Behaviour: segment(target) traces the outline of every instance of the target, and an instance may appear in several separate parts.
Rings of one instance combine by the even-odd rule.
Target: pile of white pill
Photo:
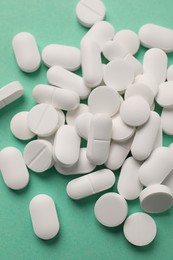
[[[48,67],[47,76],[47,85],[41,84],[34,87],[32,95],[37,104],[29,111],[21,111],[12,118],[10,126],[12,134],[20,140],[28,140],[28,144],[25,146],[23,154],[15,147],[7,147],[0,151],[0,168],[4,182],[10,188],[14,190],[23,189],[29,182],[28,168],[37,173],[43,172],[54,166],[55,170],[62,175],[69,175],[86,174],[70,181],[67,186],[66,191],[69,197],[74,200],[78,200],[106,190],[114,186],[115,180],[114,170],[120,169],[117,187],[118,192],[108,192],[101,196],[95,203],[94,212],[96,219],[103,225],[107,227],[116,227],[124,222],[123,230],[125,238],[131,243],[137,246],[144,246],[152,242],[156,235],[156,224],[152,217],[146,213],[161,213],[171,208],[173,204],[173,145],[162,147],[162,131],[169,135],[173,135],[173,65],[167,69],[168,63],[167,53],[173,51],[173,30],[152,24],[147,24],[141,27],[138,35],[130,30],[123,30],[115,32],[113,25],[103,20],[106,12],[104,4],[101,0],[80,0],[76,8],[76,15],[79,22],[86,27],[91,27],[81,40],[80,49],[75,47],[56,44],[47,45],[40,55],[36,40],[33,35],[27,32],[21,32],[14,37],[12,44],[17,64],[22,71],[29,73],[36,71],[40,67],[41,61]],[[34,232],[39,238],[47,240],[56,236],[60,227],[58,216],[54,202],[50,196],[40,193],[31,200],[29,207]],[[0,109],[20,97],[23,93],[23,86],[17,81],[0,88]],[[128,205],[126,200],[134,200],[138,198],[142,211],[128,216]],[[150,49],[144,53],[143,64],[134,57],[141,45]],[[154,111],[155,101],[163,108],[161,116]],[[82,77],[73,72],[82,67]],[[101,54],[108,60],[107,64],[102,64]],[[81,148],[81,139],[86,140],[86,147]],[[102,165],[102,170],[95,170],[97,165]],[[81,100],[85,100],[85,104],[81,102]]]

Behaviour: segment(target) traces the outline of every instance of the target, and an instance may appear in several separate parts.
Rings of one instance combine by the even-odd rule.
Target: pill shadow
[[[18,68],[19,72],[21,72],[21,76],[22,75],[30,80],[33,79],[39,78],[37,77],[43,73],[44,71],[44,73],[48,70],[48,66],[47,68],[42,62],[40,66],[36,71],[29,73],[27,73],[19,69],[21,68]]]
[[[52,246],[56,244],[56,242],[57,244],[60,238],[61,233],[60,229],[58,233],[54,238],[47,240],[41,239],[37,237],[36,237],[39,242],[40,243],[45,245]]]
[[[22,107],[25,102],[26,98],[24,95],[22,96],[18,99],[14,101],[6,106],[4,108],[0,109],[0,118],[2,119],[3,117],[7,117],[7,114],[11,113],[13,110],[15,106],[15,110],[16,109],[20,108],[21,105]]]
[[[150,244],[143,246],[136,246],[132,244],[127,240],[124,238],[125,241],[124,242],[126,245],[127,250],[132,250],[142,254],[146,254],[146,252],[150,252],[156,249],[157,243],[158,243],[157,240],[157,236]]]

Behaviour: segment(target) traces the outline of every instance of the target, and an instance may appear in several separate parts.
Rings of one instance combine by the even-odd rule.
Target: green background
[[[158,229],[158,233],[154,242],[148,246],[141,248],[134,247],[125,240],[122,231],[122,226],[111,229],[102,226],[96,221],[93,211],[94,205],[100,194],[85,199],[77,202],[69,199],[65,191],[67,183],[73,177],[65,177],[58,174],[53,168],[45,173],[37,174],[30,171],[30,182],[26,189],[19,191],[12,191],[5,186],[2,178],[0,175],[0,260],[10,259],[43,260],[55,259],[64,260],[83,260],[126,259],[130,260],[139,259],[172,259],[173,255],[173,209],[165,213],[153,216],[157,224]],[[87,29],[83,27],[76,21],[75,12],[75,8],[78,0],[0,0],[0,82],[1,86],[15,80],[19,80],[25,88],[25,93],[23,97],[0,111],[0,149],[9,146],[17,146],[22,152],[27,142],[23,142],[14,138],[10,131],[10,119],[18,112],[30,109],[35,103],[32,99],[31,93],[34,86],[40,83],[47,83],[46,78],[46,67],[42,64],[40,69],[36,72],[31,74],[26,74],[20,71],[16,64],[11,45],[13,36],[19,32],[24,31],[30,32],[35,36],[39,46],[40,52],[47,44],[54,43],[59,43],[79,47],[80,41]],[[111,22],[114,26],[116,31],[123,29],[131,29],[137,32],[142,25],[146,23],[154,23],[173,28],[173,4],[172,0],[147,0],[143,1],[137,0],[104,0],[107,9],[106,20]],[[37,238],[33,232],[28,207],[31,198],[40,193],[45,193],[51,196],[55,202],[59,216],[61,228],[57,237],[50,241],[43,241]],[[129,213],[141,211],[138,200],[129,203]],[[164,136],[164,145],[168,145],[173,141],[172,137]],[[143,47],[136,56],[142,61],[143,54],[145,49]],[[173,63],[173,55],[169,54],[169,64]],[[116,186],[110,190],[116,191]]]

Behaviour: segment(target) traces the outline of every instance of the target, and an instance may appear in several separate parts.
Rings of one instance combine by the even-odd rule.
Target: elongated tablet
[[[159,86],[159,88],[158,93],[156,97],[156,100],[159,105],[164,108],[169,109],[173,109],[173,81],[168,81],[163,83]]]
[[[173,110],[163,109],[161,115],[161,121],[162,131],[168,135],[173,135]]]
[[[162,129],[162,125],[161,123],[157,134],[153,148],[153,152],[156,148],[161,147],[163,146],[163,134]]]
[[[173,195],[173,169],[169,174],[164,180],[162,183],[164,185],[168,187],[169,187],[169,188],[171,191]]]
[[[158,89],[158,85],[155,78],[153,78],[155,77],[151,75],[153,74],[145,73],[144,74],[140,74],[136,76],[134,83],[142,83],[147,86],[151,89],[155,97],[157,95]]]
[[[170,65],[167,70],[167,81],[173,81],[173,65]]]
[[[91,120],[93,116],[94,115],[89,112],[85,112],[87,113],[84,113],[78,116],[75,121],[75,126],[76,130],[80,137],[84,138],[86,141],[88,138],[88,137],[90,126]]]
[[[129,54],[129,51],[125,48],[127,47],[123,46],[117,42],[115,41],[107,41],[104,46],[102,52],[104,56],[105,56],[107,60],[111,61],[119,58],[123,59],[124,58]]]

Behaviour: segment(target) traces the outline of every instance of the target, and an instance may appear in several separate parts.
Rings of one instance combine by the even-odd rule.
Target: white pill
[[[0,151],[0,168],[2,175],[4,181],[6,185],[10,188],[14,190],[18,190],[22,189],[28,184],[29,180],[29,174],[25,164],[24,161],[23,157],[21,153],[17,148],[13,147],[6,147]]]
[[[173,169],[169,174],[164,180],[162,183],[164,185],[168,187],[169,187],[169,188],[171,191],[173,195]]]
[[[110,87],[106,86],[102,86],[95,88],[90,94],[88,98],[88,105],[90,110],[93,114],[100,113],[104,113],[110,116],[112,116],[118,112],[120,105],[121,102],[119,93],[114,89]]]
[[[111,192],[110,192],[101,196],[96,202],[94,209],[95,216],[98,221],[103,225],[107,227],[115,227],[121,224],[125,219],[127,215],[128,211],[128,207],[127,203],[123,197],[117,193]]]
[[[106,167],[112,170],[116,170],[120,168],[125,160],[130,151],[132,142],[133,141],[133,137],[130,138],[130,139],[124,142],[118,142],[112,141],[110,147],[109,155],[107,160],[105,164]]]
[[[59,87],[63,89],[73,90],[75,92],[79,95],[81,99],[83,99],[87,98],[90,92],[90,88],[87,87],[84,83],[83,78],[74,73],[67,70],[61,67],[56,65],[57,66],[52,66],[47,72],[47,79],[49,83],[50,84]]]
[[[163,181],[168,175],[173,168],[173,161],[172,159],[173,153],[170,148],[166,147],[159,147],[153,151],[150,156],[142,165],[139,170],[139,178],[141,183],[145,186],[149,186],[149,185],[162,183]]]
[[[92,164],[99,165],[105,163],[108,158],[109,153],[110,145],[112,130],[112,121],[110,117],[108,115],[104,114],[95,114],[92,118],[91,120],[88,137],[87,148],[87,157]]]
[[[137,75],[135,79],[135,83],[142,83],[150,88],[153,92],[154,96],[156,96],[158,91],[158,85],[155,78],[151,75],[153,74],[146,73],[145,74]]]
[[[55,161],[58,161],[63,165],[68,167],[73,165],[77,162],[79,158],[80,148],[80,142],[81,140],[74,127],[69,125],[65,125],[60,127],[55,136],[54,147],[54,157]]]
[[[142,26],[139,31],[139,36],[141,43],[144,47],[151,48],[159,48],[168,53],[173,51],[173,30],[167,28],[159,25],[153,24],[146,24]]]
[[[130,65],[134,72],[135,77],[136,76],[142,73],[143,73],[143,68],[142,64],[137,60],[139,59],[137,59],[132,55],[130,53],[126,55],[123,60],[128,64]]]
[[[132,244],[136,246],[145,246],[149,244],[153,241],[155,237],[157,232],[157,228],[155,222],[152,217],[145,213],[141,212],[137,212],[129,216],[126,220],[124,224],[123,230],[125,238]]]
[[[113,117],[112,118],[112,124],[113,122],[112,129],[112,139],[115,141],[122,142],[126,141],[132,137],[135,132],[136,128],[128,125],[123,122],[119,114],[118,114]]]
[[[173,204],[173,198],[171,190],[167,186],[158,184],[154,184],[146,188],[141,192],[140,197],[140,202],[141,208],[147,212],[152,213],[161,213],[169,209]]]
[[[125,199],[129,200],[133,200],[138,198],[143,188],[143,187],[139,180],[138,171],[141,165],[141,163],[137,161],[132,157],[130,157],[126,159],[126,160],[123,164],[121,169],[119,177],[118,182],[117,188],[120,195],[121,194]]]
[[[54,145],[55,133],[52,135],[47,137],[43,137],[37,136],[38,141],[39,140],[43,140],[47,141],[52,144],[52,147]]]
[[[16,100],[22,96],[24,92],[24,89],[20,83],[21,82],[15,81],[13,82],[12,82],[0,88],[0,109],[2,109],[2,108]]]
[[[162,130],[165,134],[169,135],[173,135],[173,110],[163,109],[161,115],[161,120]]]
[[[84,138],[86,141],[88,138],[88,136],[90,127],[90,123],[93,116],[90,112],[85,112],[87,113],[84,113],[78,116],[75,121],[75,126],[76,130],[80,137]]]
[[[28,140],[34,137],[36,135],[33,132],[32,133],[28,127],[28,123],[27,120],[29,112],[27,111],[22,111],[24,112],[20,112],[16,114],[15,114],[11,120],[10,125],[10,129],[14,136],[19,139],[22,140]]]
[[[66,114],[66,121],[68,125],[72,125],[75,126],[75,121],[79,115],[82,115],[84,113],[90,112],[90,110],[88,106],[89,105],[83,104],[81,103],[76,109],[72,111],[68,111]]]
[[[144,124],[149,119],[150,115],[150,107],[148,103],[143,97],[137,96],[134,96],[127,98],[122,104],[120,108],[120,115],[123,121],[127,124],[131,126],[139,126]]]
[[[115,41],[107,41],[104,46],[102,51],[104,56],[110,61],[120,58],[121,59],[125,58],[129,52],[125,47],[125,46],[122,45]]]
[[[103,71],[101,57],[100,48],[97,42],[93,41],[89,39],[84,39],[86,40],[81,41],[81,47],[80,45],[81,51],[81,57],[82,73],[84,81],[86,85],[87,86],[91,88],[98,86],[101,82],[103,77]],[[99,2],[101,1],[99,0],[98,0]]]
[[[33,99],[38,103],[46,103],[51,105],[58,109],[67,110],[65,111],[76,109],[79,105],[80,100],[79,99],[79,95],[77,95],[77,93],[71,90],[65,89],[61,89],[53,86],[42,84],[40,84],[35,86],[32,92]]]
[[[55,65],[57,65],[61,66],[66,69],[72,71],[76,70],[80,67],[81,61],[80,55],[80,51],[79,49],[75,47],[57,44],[49,44],[43,49],[42,54],[42,59],[44,63],[47,67],[51,67]]]
[[[161,123],[156,137],[156,139],[153,147],[153,151],[154,150],[159,147],[162,147],[163,145],[163,135],[162,131],[162,127]]]
[[[100,192],[106,190],[110,188],[114,185],[115,181],[115,176],[113,172],[107,169],[103,169],[98,171],[97,171],[75,179],[69,182],[66,188],[67,193],[69,197],[75,200],[81,199]]]
[[[60,162],[56,162],[54,166],[56,170],[60,173],[64,175],[84,174],[91,172],[95,169],[96,165],[92,164],[88,159],[86,155],[86,148],[81,148],[80,151],[79,158],[77,162],[73,166],[69,167],[64,167]]]
[[[54,161],[53,160],[53,151],[52,144],[49,142],[45,140],[39,139],[40,140],[35,140],[30,142],[25,146],[24,153],[24,159],[26,164],[28,168],[35,172],[39,172],[37,173],[43,172],[47,170],[51,167],[52,167]]]
[[[59,118],[59,127],[65,124],[65,115],[63,111],[59,109],[57,109],[58,114]]]
[[[134,138],[131,148],[131,152],[133,156],[136,160],[142,161],[147,159],[150,155],[153,149],[155,142],[160,126],[161,122],[160,117],[157,113],[152,111],[149,119],[145,124],[137,128]]]
[[[130,65],[125,62],[125,61],[121,59],[117,59],[117,60],[112,61],[107,64],[104,70],[104,81],[106,85],[113,88],[119,92],[120,94],[124,93],[128,86],[128,85],[132,83],[134,79],[134,72]]]
[[[173,81],[173,65],[170,65],[167,70],[167,81]]]
[[[36,134],[43,137],[51,135],[58,129],[59,125],[59,118],[58,114],[56,110],[53,106],[46,104],[38,104],[31,109],[28,115],[28,126],[31,131]]]
[[[36,41],[33,35],[27,32],[21,32],[14,36],[12,43],[16,61],[21,70],[25,72],[30,73],[36,71],[40,66],[41,60],[40,55]]]
[[[106,10],[105,6],[103,2],[99,0],[80,0],[77,5],[76,8],[76,16],[78,20],[82,25],[86,27],[90,27],[96,23],[97,22],[103,20],[105,16]]]
[[[140,41],[138,35],[134,32],[130,30],[126,29],[127,30],[121,30],[115,34],[113,41],[117,42],[123,46],[133,55],[137,52],[140,46]]]
[[[156,102],[162,107],[168,109],[173,109],[173,81],[169,81],[162,83],[159,87],[158,93],[156,97]]]
[[[33,197],[29,205],[30,214],[33,227],[35,234],[40,238],[46,240],[50,239],[56,236],[59,231],[60,226],[58,217],[55,205],[53,199],[49,196],[44,194],[40,194],[34,197]]]
[[[145,52],[143,59],[143,70],[144,74],[147,73],[151,74],[155,79],[158,85],[164,82],[166,78],[167,69],[167,65],[168,59],[166,53],[160,49],[154,48],[151,49]]]

